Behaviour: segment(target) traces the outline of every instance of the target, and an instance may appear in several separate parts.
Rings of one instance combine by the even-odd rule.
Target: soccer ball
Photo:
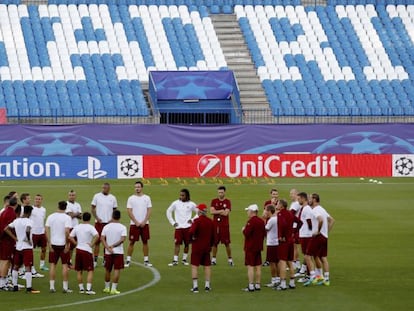
[[[132,177],[136,175],[139,171],[139,165],[138,161],[135,160],[130,158],[127,158],[121,162],[120,167],[121,172],[127,177]]]
[[[395,170],[396,170],[398,174],[406,176],[410,175],[413,171],[414,169],[414,164],[412,160],[408,158],[404,157],[401,157],[401,158],[395,161]]]
[[[48,133],[40,134],[23,139],[16,142],[3,151],[1,155],[6,156],[68,156],[91,155],[112,155],[113,153],[106,147],[97,141],[91,139],[83,136],[70,133],[54,132],[56,133]]]
[[[331,153],[338,154],[383,154],[414,153],[414,146],[407,141],[395,136],[377,132],[355,132],[335,137],[325,142],[316,148],[313,153],[327,154]]]

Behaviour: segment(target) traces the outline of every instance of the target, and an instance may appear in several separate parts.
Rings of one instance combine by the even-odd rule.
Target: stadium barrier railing
[[[384,109],[379,113],[368,108],[365,109],[357,108],[342,110],[338,108],[290,108],[289,111],[262,109],[230,109],[226,110],[209,109],[195,110],[193,112],[183,112],[179,109],[163,113],[154,110],[150,116],[138,116],[135,111],[128,111],[123,115],[106,115],[101,111],[94,111],[87,115],[73,114],[66,111],[63,115],[61,111],[51,109],[46,115],[36,110],[36,114],[26,111],[24,115],[15,114],[7,117],[7,123],[12,124],[78,124],[99,123],[106,124],[110,123],[119,124],[196,124],[204,125],[223,124],[301,124],[324,123],[408,123],[414,122],[414,115],[405,115],[403,109]],[[235,113],[239,118],[231,118]]]

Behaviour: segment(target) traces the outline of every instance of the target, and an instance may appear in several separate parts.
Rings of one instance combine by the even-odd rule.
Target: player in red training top
[[[197,206],[199,217],[195,219],[189,231],[191,238],[192,248],[191,259],[193,284],[192,291],[194,293],[198,293],[198,268],[200,265],[204,266],[205,278],[205,291],[210,291],[211,289],[210,285],[211,277],[211,262],[210,255],[211,249],[214,244],[214,238],[215,238],[213,221],[206,216],[207,212],[207,207],[204,203]]]
[[[280,285],[275,288],[277,290],[287,290],[286,281],[286,270],[287,266],[289,267],[290,275],[289,289],[295,289],[295,271],[293,266],[294,246],[293,226],[294,220],[294,215],[290,212],[287,209],[288,204],[286,200],[281,199],[278,203],[277,208],[278,212],[277,215],[278,237],[279,238],[278,253],[279,260],[278,267],[281,281]]]
[[[266,235],[265,224],[262,219],[257,216],[259,208],[256,204],[252,204],[246,208],[249,218],[246,225],[242,231],[245,238],[244,244],[245,258],[245,265],[247,266],[248,280],[248,286],[242,290],[246,291],[251,292],[257,291],[261,289],[260,282],[261,284],[261,268],[262,262],[261,253],[263,249],[263,242]]]
[[[270,190],[270,194],[271,198],[269,200],[265,201],[264,205],[264,209],[269,205],[277,206],[277,205],[279,198],[279,194],[277,189],[273,188]]]
[[[0,219],[0,275],[0,290],[4,289],[7,284],[7,276],[11,263],[15,249],[15,242],[12,237],[11,237],[4,232],[4,229],[12,222],[16,219],[17,199],[14,197],[8,199],[8,206],[4,210],[1,214]],[[7,199],[5,199],[6,204],[7,203]]]
[[[231,201],[225,197],[226,193],[226,186],[219,186],[217,190],[219,196],[211,201],[210,213],[213,215],[213,220],[216,237],[214,243],[212,250],[212,265],[216,265],[217,247],[219,243],[225,244],[228,259],[228,263],[230,266],[234,266],[231,251],[230,242],[229,214],[231,210]]]

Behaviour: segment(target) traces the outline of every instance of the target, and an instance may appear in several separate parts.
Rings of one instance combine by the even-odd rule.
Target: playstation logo
[[[220,175],[222,170],[222,163],[220,159],[216,155],[208,154],[201,157],[198,162],[197,167],[198,172],[201,177],[216,177]]]
[[[88,160],[87,169],[79,171],[76,175],[83,178],[94,179],[98,179],[106,176],[107,174],[106,170],[101,170],[101,162],[98,158],[88,156]]]

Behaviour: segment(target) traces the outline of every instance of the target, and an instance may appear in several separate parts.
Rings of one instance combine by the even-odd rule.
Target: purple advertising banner
[[[93,156],[129,154],[134,155],[165,154],[173,155],[188,154],[239,154],[302,153],[325,154],[414,154],[414,124],[366,124],[364,125],[266,125],[204,126],[142,125],[84,125],[62,126],[39,126],[5,125],[0,127],[0,156],[72,156],[89,155]]]

